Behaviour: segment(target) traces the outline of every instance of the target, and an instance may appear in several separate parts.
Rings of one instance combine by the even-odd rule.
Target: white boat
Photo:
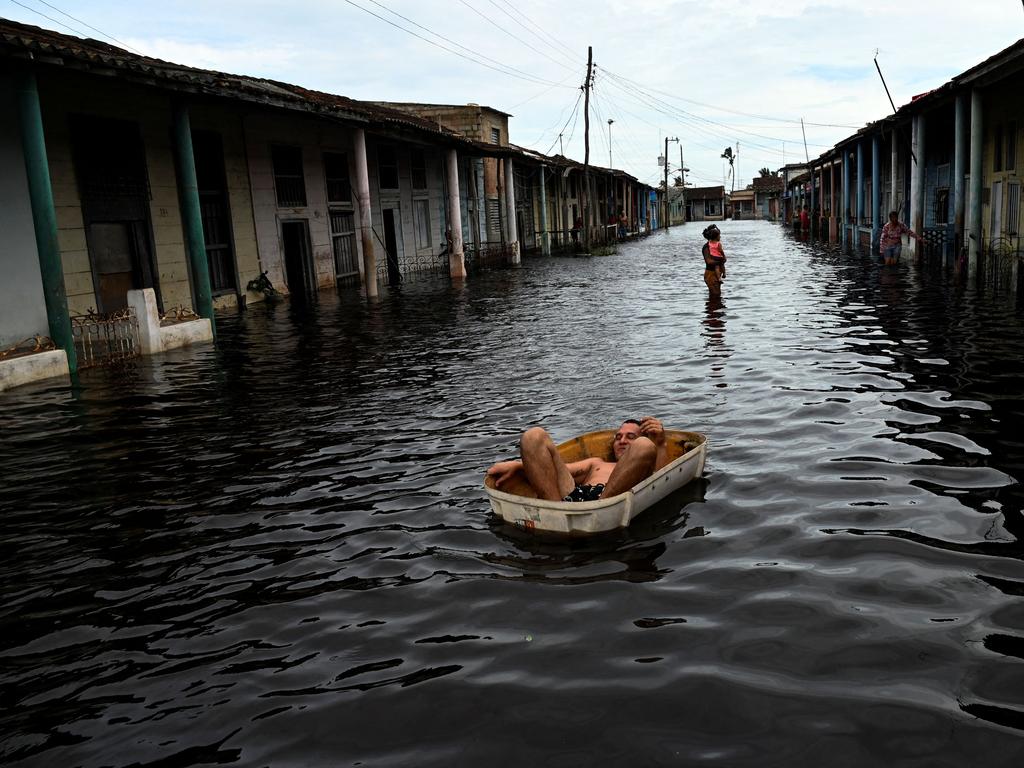
[[[576,535],[599,533],[628,526],[633,518],[671,493],[703,474],[708,439],[701,433],[665,429],[666,442],[670,463],[627,491],[616,496],[588,502],[551,501],[537,498],[532,488],[520,474],[503,484],[503,490],[496,489],[492,477],[485,478],[485,486],[493,511],[505,521],[527,530]],[[559,453],[567,463],[598,456],[613,461],[612,448],[614,429],[585,433],[557,446]]]

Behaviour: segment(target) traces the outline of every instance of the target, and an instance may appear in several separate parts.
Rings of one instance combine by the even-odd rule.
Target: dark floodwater
[[[308,309],[270,305],[219,319],[219,346],[84,375],[79,387],[39,386],[0,395],[0,471],[3,504],[0,759],[18,766],[397,766],[1019,766],[1024,760],[1024,526],[1022,522],[1024,323],[1013,299],[970,290],[908,266],[881,270],[864,257],[836,254],[795,242],[772,224],[737,222],[723,226],[729,269],[722,306],[709,306],[701,277],[699,225],[658,234],[604,258],[528,260],[521,269],[485,273],[456,288],[439,279],[407,284],[368,307],[354,291],[323,295]],[[481,488],[481,474],[493,460],[514,455],[518,431],[539,421],[561,438],[648,413],[711,437],[707,476],[618,534],[574,542],[525,538],[495,523]]]

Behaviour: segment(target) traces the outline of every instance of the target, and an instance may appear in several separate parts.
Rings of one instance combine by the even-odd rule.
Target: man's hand
[[[508,481],[520,471],[522,467],[522,462],[513,460],[513,461],[498,462],[488,469],[487,476],[493,478],[495,486],[500,488],[502,484]]]
[[[642,435],[648,438],[657,446],[664,446],[666,439],[662,422],[657,418],[646,416],[641,420],[640,431]]]

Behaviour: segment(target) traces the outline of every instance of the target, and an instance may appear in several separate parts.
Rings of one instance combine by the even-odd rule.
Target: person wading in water
[[[726,276],[725,264],[726,259],[720,238],[721,234],[716,224],[711,224],[702,232],[707,241],[701,249],[705,264],[704,279],[712,298],[721,296],[721,284]]]

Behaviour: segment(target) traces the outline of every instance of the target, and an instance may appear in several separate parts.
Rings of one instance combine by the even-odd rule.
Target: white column
[[[505,160],[505,182],[504,189],[506,201],[507,227],[508,241],[512,254],[512,264],[520,264],[521,258],[517,232],[512,158],[508,156]]]
[[[450,232],[449,249],[449,259],[450,275],[453,279],[464,278],[466,274],[464,254],[458,163],[458,157],[456,149],[449,149],[447,157],[448,213],[448,220]]]
[[[356,183],[356,194],[363,259],[363,279],[367,297],[372,298],[378,295],[376,264],[373,239],[365,133],[364,129],[356,129],[354,136]]]

